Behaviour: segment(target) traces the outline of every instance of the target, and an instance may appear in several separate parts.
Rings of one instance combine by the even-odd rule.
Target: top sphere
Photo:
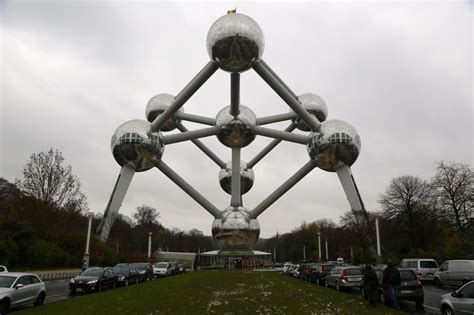
[[[325,121],[328,115],[328,109],[326,104],[324,100],[319,96],[315,94],[311,93],[305,93],[298,96],[298,100],[302,105],[303,107],[309,114],[314,116],[321,122]],[[311,129],[307,126],[305,122],[298,117],[295,117],[294,121],[298,129],[304,131],[310,131]]]
[[[156,117],[162,113],[174,102],[175,98],[172,94],[162,93],[156,95],[149,100],[146,107],[145,114],[147,119],[151,124],[155,119]],[[177,124],[180,120],[174,115],[164,124],[160,131],[171,131],[175,129]],[[179,112],[184,112],[182,106],[179,110]]]
[[[164,149],[164,145],[160,133],[152,133],[150,137],[146,134],[150,127],[150,123],[143,120],[131,120],[119,126],[112,136],[111,143],[111,147],[114,157],[118,164],[122,166],[127,165],[131,166],[138,172],[145,171],[152,168],[157,160],[161,159]]]
[[[361,145],[361,141],[356,129],[346,122],[339,120],[329,120],[321,123],[320,133],[316,132],[311,133],[307,148],[311,159],[316,160],[318,167],[329,172],[334,172],[336,171],[345,165],[350,166],[355,162],[360,152]]]
[[[258,24],[251,18],[247,15],[235,13],[231,13],[221,17],[215,21],[209,30],[207,37],[207,47],[208,53],[211,59],[219,62],[220,68],[229,72],[242,72],[251,68],[254,62],[258,61],[262,56],[264,48],[264,36],[262,31]]]

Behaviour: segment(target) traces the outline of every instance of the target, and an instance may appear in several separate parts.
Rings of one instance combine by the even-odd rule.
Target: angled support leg
[[[290,120],[295,118],[298,116],[293,112],[288,112],[290,113],[286,113],[269,116],[263,117],[257,119],[257,125],[261,126],[262,125],[270,124],[287,120]]]
[[[311,160],[308,162],[270,195],[254,208],[250,213],[250,218],[256,218],[262,213],[270,206],[288,191],[297,183],[316,167],[316,163]]]
[[[166,176],[171,180],[206,210],[215,218],[219,218],[221,215],[221,211],[216,208],[215,206],[196,190],[188,183],[169,167],[166,163],[160,160],[156,163],[156,167]]]
[[[352,210],[356,210],[356,211],[365,209],[360,195],[354,179],[351,172],[350,168],[348,166],[344,166],[336,171],[337,174],[342,186],[348,201]]]
[[[214,61],[210,61],[188,84],[176,97],[174,101],[164,112],[157,116],[151,124],[149,133],[155,132],[160,130],[163,126],[184,104],[211,76],[215,73],[218,68],[218,63]]]
[[[120,173],[118,177],[106,208],[104,212],[104,216],[97,229],[97,234],[102,241],[106,241],[107,239],[115,219],[117,215],[135,172],[133,168],[123,165],[121,169]]]

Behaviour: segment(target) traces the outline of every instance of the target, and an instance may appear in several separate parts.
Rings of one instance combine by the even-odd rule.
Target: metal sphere
[[[251,219],[248,210],[243,207],[229,207],[223,212],[221,217],[213,221],[212,226],[212,234],[219,247],[224,250],[248,250],[255,244],[259,236],[260,231],[260,227],[257,219]]]
[[[315,132],[310,134],[310,139],[307,148],[311,159],[316,160],[318,167],[324,170],[332,172],[336,171],[345,165],[350,166],[355,162],[359,154],[361,147],[361,141],[356,129],[346,122],[339,120],[329,120],[321,123],[321,128],[319,133]]]
[[[160,133],[152,133],[150,137],[147,134],[151,124],[143,120],[130,120],[117,128],[112,137],[111,142],[111,148],[115,159],[119,165],[123,166],[127,164],[132,167],[138,172],[145,171],[153,167],[156,160],[161,159],[164,149],[164,145]]]
[[[305,110],[309,112],[310,114],[314,116],[321,122],[325,121],[328,115],[328,109],[326,104],[323,99],[319,96],[315,94],[310,93],[306,93],[299,96],[298,97],[299,102],[301,103]],[[310,131],[311,129],[307,126],[305,122],[303,121],[297,116],[293,121],[298,129],[304,131]]]
[[[215,21],[209,30],[207,37],[207,47],[208,53],[211,59],[219,62],[221,69],[230,72],[242,72],[251,68],[254,62],[258,61],[261,57],[264,49],[264,36],[262,31],[258,24],[251,18],[247,15],[235,13],[231,13],[221,17]]]
[[[156,117],[162,113],[174,102],[175,98],[172,94],[161,93],[151,98],[147,104],[145,112],[147,119],[150,123],[154,121]],[[174,130],[176,127],[176,123],[181,121],[174,115],[165,123],[161,130],[165,132]],[[182,106],[179,110],[179,112],[183,112]]]
[[[216,115],[216,126],[220,128],[217,137],[220,142],[228,147],[235,148],[241,148],[246,146],[252,142],[255,138],[255,134],[253,134],[252,129],[256,124],[256,116],[248,107],[241,105],[239,106],[240,111],[239,115],[235,117],[230,114],[230,106],[225,107]]]
[[[254,183],[254,173],[253,169],[249,168],[247,162],[241,160],[240,165],[240,174],[241,190],[241,194],[245,194],[251,189]],[[232,182],[232,167],[231,162],[226,162],[226,168],[221,169],[219,173],[219,182],[222,189],[229,194],[231,194]]]

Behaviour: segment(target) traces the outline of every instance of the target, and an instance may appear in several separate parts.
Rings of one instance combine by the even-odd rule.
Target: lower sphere
[[[221,217],[214,220],[212,226],[212,234],[219,247],[224,250],[246,250],[251,249],[259,237],[260,229],[257,219],[252,219],[249,214],[249,211],[243,207],[229,207],[223,212]]]

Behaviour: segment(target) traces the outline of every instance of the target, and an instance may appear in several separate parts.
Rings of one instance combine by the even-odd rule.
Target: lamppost
[[[148,260],[150,263],[151,255],[151,244],[152,232],[149,232],[148,245]]]
[[[379,215],[376,215],[375,218],[376,235],[377,245],[377,255],[376,260],[378,264],[381,264],[382,262],[381,250],[380,241],[379,224]]]
[[[90,251],[90,239],[92,223],[92,219],[94,214],[93,212],[89,212],[88,215],[88,227],[86,239],[86,245],[85,252],[83,258],[83,269],[87,269],[89,266],[90,254],[89,249]]]
[[[325,246],[326,260],[326,261],[330,260],[328,258],[328,240],[329,239],[325,238]]]
[[[306,260],[306,245],[303,245],[303,260]]]
[[[322,259],[321,248],[321,233],[319,232],[317,233],[318,237],[318,260],[320,263]]]

